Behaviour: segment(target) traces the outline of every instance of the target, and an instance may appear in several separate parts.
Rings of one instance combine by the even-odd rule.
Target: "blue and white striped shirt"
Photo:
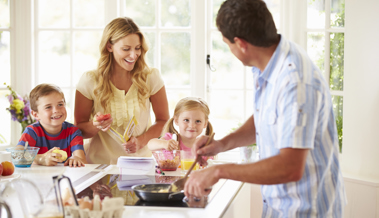
[[[328,86],[319,70],[310,59],[304,50],[297,45],[287,40],[281,36],[280,42],[263,73],[257,68],[253,67],[253,71],[255,94],[255,111],[254,115],[257,140],[261,159],[277,155],[281,148],[309,149],[303,176],[300,181],[274,185],[262,185],[262,191],[264,205],[262,217],[342,217],[343,211],[346,201],[343,179],[338,160],[339,151],[336,125],[334,117],[331,97]]]

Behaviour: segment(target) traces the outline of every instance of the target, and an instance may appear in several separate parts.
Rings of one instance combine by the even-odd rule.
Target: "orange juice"
[[[181,162],[181,166],[182,170],[189,170],[189,169],[195,160],[193,159],[182,159]],[[197,163],[193,169],[194,170],[200,169],[199,168],[199,164]]]

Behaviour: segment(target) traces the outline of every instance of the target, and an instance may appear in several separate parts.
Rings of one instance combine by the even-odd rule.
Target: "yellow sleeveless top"
[[[111,115],[113,119],[112,127],[122,134],[123,134],[129,121],[133,115],[136,117],[138,124],[134,129],[133,136],[138,136],[143,134],[151,126],[150,113],[150,101],[148,97],[145,103],[145,109],[140,106],[138,95],[138,90],[133,83],[126,95],[124,90],[118,90],[112,83],[113,96],[110,100]],[[128,154],[124,149],[120,141],[109,131],[105,132],[99,131],[97,135],[88,140],[85,140],[84,147],[88,163],[101,164],[116,164],[119,156],[127,156],[150,157],[152,154],[150,150],[145,146],[133,154]],[[99,101],[93,93],[96,83],[94,78],[94,70],[83,74],[76,88],[82,94],[87,98],[94,101],[94,106],[90,120],[98,111],[104,113],[104,110],[101,106]],[[150,90],[150,95],[156,94],[164,85],[163,80],[158,70],[153,67],[147,78],[147,84]]]

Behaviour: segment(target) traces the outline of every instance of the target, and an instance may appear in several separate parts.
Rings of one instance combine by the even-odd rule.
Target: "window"
[[[198,96],[203,98],[209,103],[211,110],[210,120],[216,133],[216,138],[221,138],[253,114],[253,94],[251,69],[245,66],[230,52],[228,47],[222,40],[221,35],[214,24],[219,7],[223,0],[185,0],[181,1],[169,0],[145,0],[141,1],[121,0],[39,0],[23,3],[2,0],[0,4],[0,50],[1,74],[5,76],[7,83],[14,83],[19,80],[10,80],[14,68],[23,66],[26,59],[30,62],[30,71],[15,71],[15,78],[30,77],[28,84],[17,85],[25,88],[25,93],[30,92],[31,88],[40,83],[54,83],[63,89],[67,101],[68,121],[73,122],[75,87],[81,75],[85,72],[96,68],[99,55],[98,48],[103,29],[108,22],[119,16],[128,16],[134,19],[146,36],[150,49],[147,54],[147,62],[152,67],[158,68],[164,79],[167,90],[171,116],[178,100],[186,96]],[[336,113],[339,117],[342,131],[343,71],[343,2],[336,0],[308,0],[308,20],[306,30],[306,43],[297,43],[302,44],[330,81]],[[22,50],[11,49],[11,39],[10,17],[19,15],[26,10],[34,11],[18,22],[17,29],[30,29],[30,37],[32,44],[29,52],[22,58],[15,58],[11,70],[10,53],[20,52],[16,56],[23,54]],[[278,31],[287,36],[298,35],[291,19],[294,9],[278,0],[265,0],[273,15]],[[9,119],[5,119],[5,124],[0,133],[10,143],[15,144],[18,140],[19,134]],[[0,86],[0,95],[4,96],[6,92],[5,86]],[[9,117],[9,113],[2,108],[0,114]],[[7,107],[7,102],[1,97],[1,105]],[[210,67],[206,63],[206,56],[210,55]],[[15,5],[13,10],[9,9],[8,2]]]
[[[337,127],[339,141],[340,153],[342,150],[343,128],[343,98],[344,94],[343,90],[344,72],[344,40],[345,4],[345,0],[308,0],[307,9],[307,17],[308,17],[306,26],[307,38],[307,51],[312,59],[324,74],[331,90],[333,105]]]
[[[98,49],[103,29],[105,26],[105,0],[77,0],[73,1],[67,0],[36,0],[34,5],[35,11],[34,15],[35,23],[35,55],[35,82],[34,86],[41,83],[52,83],[58,85],[63,91],[65,95],[67,112],[67,121],[74,122],[73,114],[74,108],[76,84],[84,72],[95,69],[100,54]]]
[[[11,62],[10,58],[11,44],[11,34],[12,34],[10,22],[10,8],[8,0],[2,0],[0,3],[0,73],[1,77],[0,84],[0,115],[2,124],[0,128],[0,145],[9,145],[11,140],[11,128],[9,128],[11,125],[11,118],[10,113],[5,109],[9,107],[9,102],[6,96],[10,93],[7,88],[5,84],[10,85],[11,79]]]

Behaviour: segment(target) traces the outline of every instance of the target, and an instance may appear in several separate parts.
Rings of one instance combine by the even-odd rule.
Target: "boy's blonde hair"
[[[174,119],[178,118],[181,113],[185,111],[196,110],[194,109],[199,109],[203,112],[205,116],[205,120],[208,122],[205,135],[211,135],[213,132],[213,128],[209,120],[209,116],[210,112],[208,105],[203,99],[196,97],[187,97],[182,99],[177,103],[177,104],[175,108],[173,117],[168,120],[165,125],[162,132],[161,136],[163,137],[167,132],[181,136],[178,132],[174,127]]]
[[[107,43],[114,44],[119,40],[131,34],[136,34],[139,36],[141,45],[141,54],[138,58],[132,71],[131,72],[133,84],[137,87],[138,91],[140,105],[145,109],[145,102],[149,95],[150,91],[147,82],[147,77],[150,72],[150,70],[145,61],[145,55],[148,50],[148,47],[144,36],[132,19],[127,17],[121,17],[113,20],[105,27],[99,48],[100,50],[100,58],[98,62],[98,66],[95,72],[96,84],[94,91],[95,96],[100,100],[100,104],[106,112],[108,111],[109,101],[113,95],[112,96],[111,74],[113,65],[115,61],[114,58],[113,53],[108,51],[107,47]]]
[[[30,104],[31,110],[38,112],[38,104],[37,102],[40,97],[46,96],[54,92],[60,94],[65,102],[65,99],[63,91],[57,86],[53,84],[48,84],[45,83],[37,85],[29,94]]]

